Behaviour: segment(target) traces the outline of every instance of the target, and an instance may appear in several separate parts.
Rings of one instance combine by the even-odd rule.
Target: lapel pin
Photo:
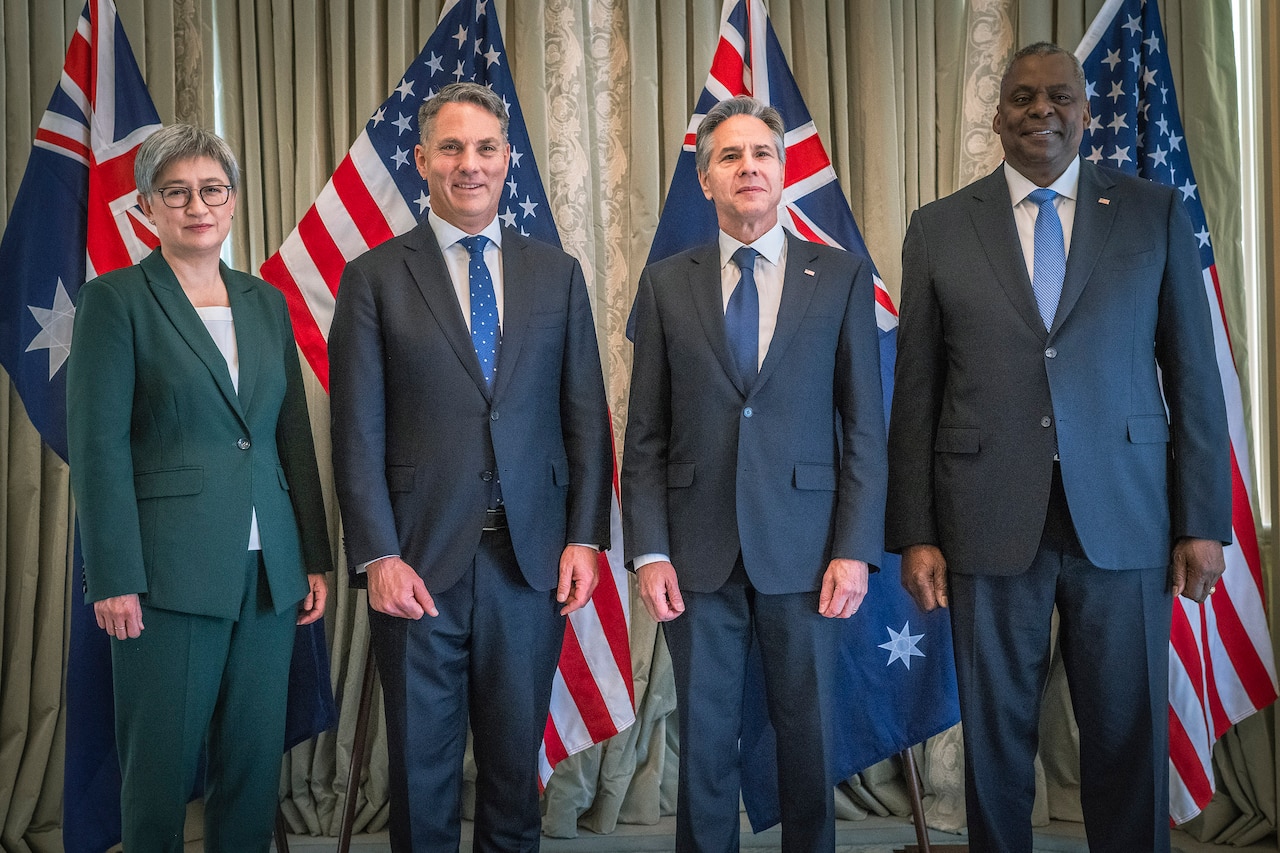
[[[1106,198],[1099,198],[1097,203],[1104,205],[1110,205],[1110,199]]]
[[[809,276],[815,276],[815,271],[811,269],[805,269],[803,273]]]

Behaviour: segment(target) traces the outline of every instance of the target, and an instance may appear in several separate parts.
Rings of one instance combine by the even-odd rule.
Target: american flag
[[[725,0],[717,47],[707,80],[692,116],[648,259],[652,263],[689,248],[715,241],[718,228],[713,204],[701,192],[694,160],[695,132],[708,111],[721,99],[747,94],[778,109],[785,126],[786,163],[779,217],[785,227],[800,238],[837,247],[871,259],[845,196],[773,30],[762,0]],[[954,725],[960,719],[947,611],[921,612],[899,585],[899,557],[885,554],[857,616],[843,622],[838,676],[834,691],[836,736],[833,764],[837,779],[844,779]],[[775,735],[766,713],[762,676],[757,659],[749,675],[741,742],[743,797],[754,830],[759,831],[779,822]],[[881,374],[886,416],[889,410],[896,348],[897,313],[878,273],[874,273],[875,303],[866,309],[875,311],[880,332]]]
[[[1263,582],[1251,500],[1251,472],[1239,380],[1233,359],[1209,229],[1187,149],[1156,0],[1109,0],[1098,14],[1076,51],[1085,71],[1092,120],[1082,141],[1081,157],[1177,188],[1197,233],[1206,294],[1213,314],[1218,366],[1227,406],[1233,465],[1233,543],[1226,548],[1226,571],[1213,594],[1202,606],[1180,597],[1174,611],[1170,647],[1170,706],[1171,818],[1181,824],[1197,815],[1214,794],[1211,748],[1228,727],[1270,704],[1277,696],[1275,665],[1264,606]]]
[[[438,25],[390,95],[374,113],[318,197],[277,252],[260,267],[263,278],[279,287],[287,298],[297,341],[320,381],[328,389],[327,338],[340,277],[346,263],[389,238],[412,229],[429,208],[427,186],[416,170],[413,151],[420,134],[416,115],[420,104],[449,82],[472,81],[487,85],[502,97],[510,116],[511,162],[498,217],[504,225],[558,247],[560,241],[534,157],[505,52],[496,13],[487,0],[453,0],[442,9]],[[615,481],[611,551],[600,554],[600,582],[590,603],[569,617],[540,758],[540,780],[544,786],[558,760],[617,734],[636,720],[629,641],[629,588],[622,560],[622,541]]]

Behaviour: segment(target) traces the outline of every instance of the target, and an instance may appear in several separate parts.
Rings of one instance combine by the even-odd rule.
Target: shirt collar
[[[436,237],[439,246],[443,249],[450,247],[462,239],[471,235],[440,217],[430,210],[427,215],[427,221]],[[500,249],[502,232],[501,226],[496,215],[480,233],[484,235]]]
[[[1060,196],[1074,200],[1077,199],[1080,170],[1080,158],[1078,154],[1063,172],[1048,188],[1053,190]],[[1012,204],[1016,205],[1024,201],[1031,192],[1039,188],[1038,186],[1015,169],[1006,161],[1004,165],[1004,173],[1008,186]]]
[[[779,221],[768,231],[749,245],[756,250],[767,260],[775,266],[779,264],[786,238],[783,226]],[[720,256],[720,264],[722,268],[727,264],[732,262],[732,257],[735,251],[742,246],[747,245],[720,230],[718,241]]]

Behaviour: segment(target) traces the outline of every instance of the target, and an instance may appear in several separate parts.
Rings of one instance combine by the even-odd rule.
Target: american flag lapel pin
[[[809,276],[815,276],[816,274],[814,270],[810,269],[805,269],[803,273]]]
[[[1110,198],[1099,198],[1097,203],[1104,205],[1110,205]]]

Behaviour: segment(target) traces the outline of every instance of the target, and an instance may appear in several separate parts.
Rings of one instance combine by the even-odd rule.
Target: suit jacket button
[[[1048,416],[1044,416],[1041,418],[1040,425],[1043,427],[1048,428],[1051,424],[1051,418]]]
[[[1051,347],[1045,350],[1045,354],[1046,358],[1052,359],[1056,357],[1057,353],[1056,348]]]
[[[242,437],[236,441],[236,445],[239,449],[244,450],[248,450],[251,446],[251,442],[246,438]]]
[[[753,409],[750,407],[746,407],[743,411],[743,416],[750,419],[753,415]]]
[[[480,478],[482,481],[487,483],[492,481],[494,476],[492,471],[485,471],[480,474]]]
[[[497,411],[491,411],[490,416],[491,421],[496,421],[499,419],[499,415]]]

